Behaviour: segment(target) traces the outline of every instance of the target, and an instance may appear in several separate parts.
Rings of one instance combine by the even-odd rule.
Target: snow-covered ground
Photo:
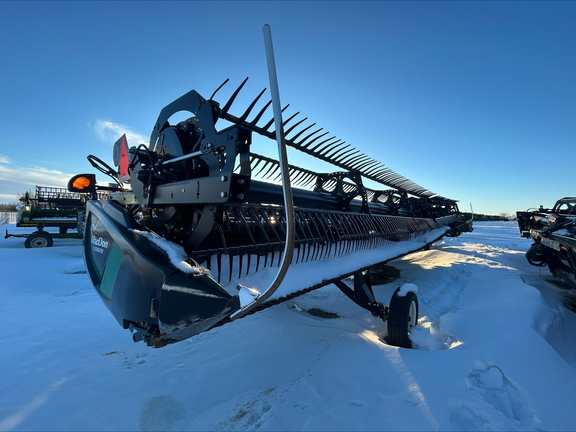
[[[25,249],[23,239],[0,239],[2,347],[0,351],[0,430],[509,430],[576,430],[576,315],[550,299],[564,290],[553,281],[547,270],[530,267],[523,254],[532,242],[521,238],[514,222],[484,222],[475,224],[475,232],[437,242],[431,249],[392,262],[401,272],[399,280],[374,288],[378,299],[387,304],[394,289],[405,282],[417,285],[421,312],[420,326],[412,336],[416,349],[400,349],[383,343],[387,325],[350,301],[335,286],[329,286],[171,346],[156,350],[133,342],[128,331],[122,330],[100,300],[85,273],[80,240],[55,240],[52,249]],[[331,320],[310,315],[306,310],[315,307],[340,315]],[[1,226],[11,232],[28,232],[9,225]]]

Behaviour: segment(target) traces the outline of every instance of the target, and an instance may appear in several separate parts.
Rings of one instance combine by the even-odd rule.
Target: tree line
[[[18,203],[10,203],[6,204],[4,203],[0,203],[0,212],[10,212],[17,211],[17,207]]]
[[[515,215],[513,216],[506,213],[502,213],[498,215],[487,215],[481,214],[463,213],[463,214],[466,218],[470,218],[473,216],[474,220],[477,221],[507,221],[515,219]]]

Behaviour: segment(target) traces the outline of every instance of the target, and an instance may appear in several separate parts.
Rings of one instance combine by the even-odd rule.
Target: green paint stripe
[[[100,287],[100,290],[104,296],[111,300],[115,282],[123,260],[123,254],[119,247],[115,244],[114,244],[110,253],[107,261],[106,266]]]
[[[84,247],[88,249],[88,256],[90,260],[92,268],[96,274],[97,277],[99,282],[103,281],[102,280],[102,275],[94,259],[93,253],[92,246],[89,240],[85,239],[84,241],[85,243]]]

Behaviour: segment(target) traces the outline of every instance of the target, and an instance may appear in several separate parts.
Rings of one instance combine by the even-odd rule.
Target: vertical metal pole
[[[280,167],[287,226],[286,233],[286,240],[281,263],[276,277],[268,289],[263,292],[251,303],[231,315],[231,319],[237,319],[244,315],[255,306],[264,302],[275,292],[282,282],[292,261],[295,241],[295,221],[293,200],[286,147],[283,126],[282,115],[277,78],[274,54],[270,26],[266,24],[263,29],[268,71],[274,116],[275,124],[275,131],[278,149]],[[239,291],[244,287],[239,286]]]
[[[279,93],[276,70],[274,53],[270,26],[266,24],[263,29],[271,93],[275,124],[275,131],[278,149],[280,167],[287,223],[287,236],[283,262],[290,264],[293,254],[295,235],[295,223],[293,199],[289,171],[287,152],[283,127],[282,112]]]

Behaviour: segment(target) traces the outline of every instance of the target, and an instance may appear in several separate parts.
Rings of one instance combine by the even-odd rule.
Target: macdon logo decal
[[[96,238],[93,234],[91,238],[92,250],[95,252],[99,253],[103,253],[104,249],[108,249],[108,242],[106,241],[101,237]]]

